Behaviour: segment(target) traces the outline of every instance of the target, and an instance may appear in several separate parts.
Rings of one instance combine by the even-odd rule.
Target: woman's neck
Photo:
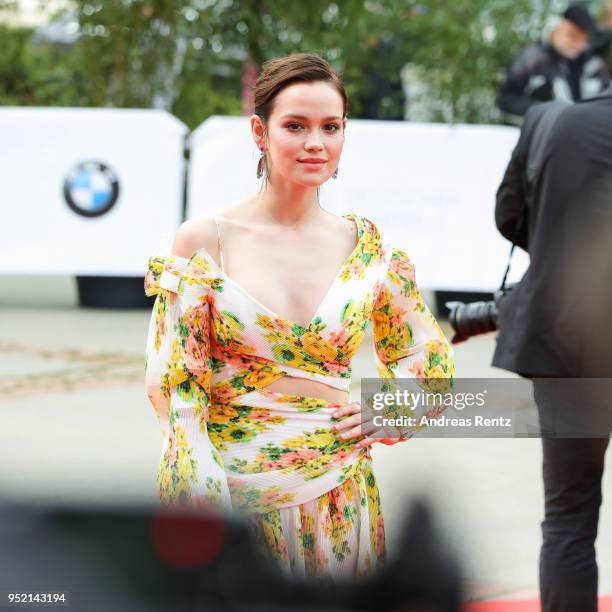
[[[255,197],[252,209],[259,219],[272,221],[285,226],[296,227],[308,225],[328,214],[318,205],[316,187],[305,187],[294,184],[290,185],[274,186],[267,182],[262,192]]]

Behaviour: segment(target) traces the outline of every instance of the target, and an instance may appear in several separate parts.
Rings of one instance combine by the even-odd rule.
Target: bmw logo
[[[87,217],[96,217],[107,213],[115,204],[119,195],[119,184],[116,174],[106,164],[96,161],[85,161],[72,168],[65,179],[63,190],[65,199],[69,207],[78,214]]]

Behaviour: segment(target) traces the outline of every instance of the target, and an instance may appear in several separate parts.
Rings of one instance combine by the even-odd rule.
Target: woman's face
[[[263,145],[267,154],[268,171],[275,181],[280,180],[292,182],[306,187],[316,187],[327,181],[337,168],[344,142],[343,104],[341,95],[332,84],[322,81],[292,84],[281,91],[274,100],[273,109],[268,119],[267,136],[262,137],[262,127],[258,117],[254,115],[251,123],[256,142]]]

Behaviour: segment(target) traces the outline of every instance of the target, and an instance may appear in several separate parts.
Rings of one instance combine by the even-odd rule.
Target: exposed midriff
[[[337,389],[320,382],[289,376],[285,376],[265,386],[266,390],[294,395],[300,395],[317,398],[327,401],[344,403],[348,401],[349,393],[343,390]]]

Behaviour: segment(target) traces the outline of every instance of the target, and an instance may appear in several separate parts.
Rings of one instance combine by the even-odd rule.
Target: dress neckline
[[[345,218],[351,218],[357,227],[358,237],[356,245],[342,263],[309,322],[305,326],[281,314],[274,311],[262,303],[243,287],[229,276],[220,267],[209,252],[203,247],[199,248],[191,257],[189,263],[196,257],[203,254],[221,276],[246,297],[267,313],[275,318],[282,320],[297,326],[302,329],[310,329],[317,321],[320,317],[325,305],[336,286],[343,271],[348,262],[352,259],[360,247],[364,238],[364,231],[362,222],[359,216],[351,212],[341,215]]]

